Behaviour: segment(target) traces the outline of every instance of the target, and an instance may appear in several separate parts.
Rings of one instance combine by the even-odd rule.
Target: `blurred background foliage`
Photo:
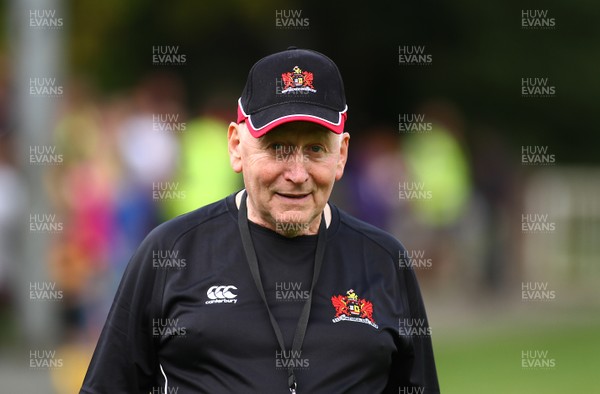
[[[158,71],[151,61],[151,48],[155,45],[177,45],[188,57],[188,63],[175,71],[182,79],[187,89],[187,103],[192,112],[217,98],[231,102],[231,117],[249,68],[259,57],[291,45],[313,48],[329,55],[339,64],[346,83],[350,110],[349,129],[358,134],[370,125],[397,125],[397,112],[412,111],[426,97],[440,97],[454,102],[469,120],[466,131],[467,137],[476,126],[497,129],[512,142],[517,156],[521,145],[545,143],[550,146],[561,162],[591,163],[599,161],[595,149],[600,139],[594,117],[600,98],[600,78],[594,78],[600,64],[600,51],[594,50],[600,41],[599,6],[593,1],[562,2],[558,1],[498,2],[459,1],[379,2],[365,3],[308,1],[230,1],[200,2],[192,0],[160,1],[67,1],[70,22],[68,28],[69,66],[74,74],[87,76],[106,94],[134,86],[148,72]],[[553,99],[523,99],[520,95],[521,77],[547,77],[558,89]],[[558,17],[555,30],[524,30],[520,28],[521,9],[548,9],[551,16]],[[398,66],[398,45],[424,45],[433,56],[433,65],[426,67]],[[276,9],[301,9],[310,20],[310,29],[273,30]]]

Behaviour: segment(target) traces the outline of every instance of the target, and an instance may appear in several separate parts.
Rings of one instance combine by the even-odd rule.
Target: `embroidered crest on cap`
[[[313,84],[313,79],[314,77],[312,72],[302,71],[298,66],[294,66],[293,72],[282,73],[282,78],[284,86],[281,92],[283,94],[291,92],[309,92],[316,93]]]
[[[335,317],[331,320],[334,324],[340,321],[350,321],[368,324],[377,329],[378,327],[373,318],[373,304],[369,301],[359,298],[353,289],[347,291],[346,296],[338,295],[331,298],[332,304],[336,311]]]

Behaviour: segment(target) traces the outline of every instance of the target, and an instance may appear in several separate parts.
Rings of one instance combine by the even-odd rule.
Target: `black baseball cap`
[[[265,57],[254,64],[249,73],[246,84],[238,103],[238,123],[245,121],[250,133],[257,138],[282,124],[294,121],[306,121],[319,124],[338,134],[342,134],[347,114],[347,108],[343,82],[338,69],[334,62],[326,56],[316,51],[291,47],[286,50]]]

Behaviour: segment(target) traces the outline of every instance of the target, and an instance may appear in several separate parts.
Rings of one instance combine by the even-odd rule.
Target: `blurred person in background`
[[[475,271],[479,274],[480,283],[485,291],[492,294],[503,290],[518,270],[517,264],[518,259],[513,257],[515,247],[521,242],[511,231],[513,217],[520,217],[520,206],[518,185],[515,167],[510,155],[510,151],[503,133],[488,126],[480,126],[472,136],[473,167],[473,181],[476,192],[476,200],[482,223],[480,232],[482,239],[481,261],[484,263]]]
[[[116,188],[115,216],[116,226],[116,234],[111,258],[116,272],[114,286],[115,290],[128,258],[148,232],[161,221],[160,200],[154,198],[154,190],[170,181],[176,170],[179,161],[180,147],[177,135],[161,128],[164,123],[161,119],[165,113],[183,113],[183,88],[178,78],[168,73],[156,73],[148,75],[141,80],[124,102],[114,102],[111,111],[111,132],[114,136],[121,169]]]
[[[404,163],[400,154],[400,141],[395,130],[383,127],[375,127],[358,136],[354,144],[361,147],[360,151],[356,152],[353,161],[348,163],[348,170],[344,177],[347,190],[346,195],[350,195],[348,203],[362,220],[391,232],[394,228],[394,213],[401,205],[398,199],[397,186],[398,182],[397,171],[404,171]]]
[[[110,291],[111,274],[110,255],[115,228],[114,213],[116,183],[118,168],[114,140],[107,135],[103,127],[103,112],[96,96],[86,80],[82,78],[74,78],[69,81],[66,98],[62,103],[59,119],[53,132],[53,142],[62,159],[59,165],[50,166],[45,178],[46,188],[51,204],[49,208],[63,226],[62,230],[49,235],[49,276],[64,295],[59,305],[61,333],[59,350],[65,361],[65,368],[51,369],[51,377],[57,393],[70,393],[75,390],[85,372],[79,360],[88,358],[91,351],[89,343],[95,338],[95,327],[106,314],[103,302],[105,294]]]
[[[182,122],[172,123],[171,128],[180,131],[173,131],[180,135],[180,144],[181,148],[178,165],[172,180],[177,189],[183,192],[179,198],[170,198],[161,200],[163,216],[168,219],[191,211],[214,202],[240,188],[242,182],[239,174],[232,172],[228,162],[227,151],[227,140],[223,138],[223,132],[228,126],[218,108],[213,109],[209,108],[188,122]]]
[[[17,166],[17,160],[15,156],[17,141],[17,137],[9,127],[9,96],[10,78],[9,63],[7,57],[0,53],[0,323],[5,331],[10,327],[10,315],[5,313],[11,310],[13,299],[13,295],[16,290],[12,286],[16,278],[16,272],[12,271],[18,263],[19,248],[23,240],[20,238],[22,234],[22,219],[27,211],[27,191],[25,181]]]
[[[477,234],[471,234],[469,230],[476,227],[469,224],[472,194],[471,177],[469,159],[463,138],[464,127],[461,113],[452,103],[442,100],[432,100],[422,104],[417,113],[424,114],[423,123],[428,126],[426,132],[402,133],[401,152],[404,170],[400,174],[398,194],[404,208],[397,212],[405,214],[394,219],[394,233],[406,234],[404,238],[407,244],[431,261],[431,270],[423,270],[426,275],[432,278],[444,278],[443,283],[437,283],[438,291],[442,285],[449,288],[453,282],[460,283],[462,277],[468,270],[461,269],[472,261],[465,261],[477,239]]]
[[[10,271],[17,261],[22,225],[22,219],[27,210],[27,194],[24,181],[14,164],[12,154],[15,150],[12,136],[7,131],[6,123],[0,123],[0,130],[0,321],[4,321],[4,312],[11,307],[11,296],[16,290],[11,285],[15,279],[15,273]],[[9,326],[3,322],[4,327]]]
[[[113,142],[104,135],[101,125],[101,114],[93,93],[84,79],[74,79],[70,82],[67,96],[53,136],[56,149],[62,156],[61,165],[52,166],[46,178],[47,187],[54,211],[64,225],[63,231],[52,235],[50,256],[51,274],[65,294],[63,318],[66,328],[66,337],[70,339],[85,334],[91,317],[96,313],[89,297],[96,292],[88,291],[91,285],[99,285],[105,283],[109,262],[109,252],[114,228],[113,217],[115,167]]]

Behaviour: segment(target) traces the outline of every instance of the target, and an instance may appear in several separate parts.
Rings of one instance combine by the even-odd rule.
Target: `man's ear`
[[[347,161],[349,144],[350,136],[347,132],[344,132],[341,137],[340,144],[340,149],[339,156],[336,169],[336,176],[335,178],[337,182],[342,178],[344,171],[345,165]]]
[[[235,122],[231,122],[228,129],[228,150],[230,158],[230,164],[233,170],[237,173],[242,172],[241,145],[240,124],[236,124]]]

